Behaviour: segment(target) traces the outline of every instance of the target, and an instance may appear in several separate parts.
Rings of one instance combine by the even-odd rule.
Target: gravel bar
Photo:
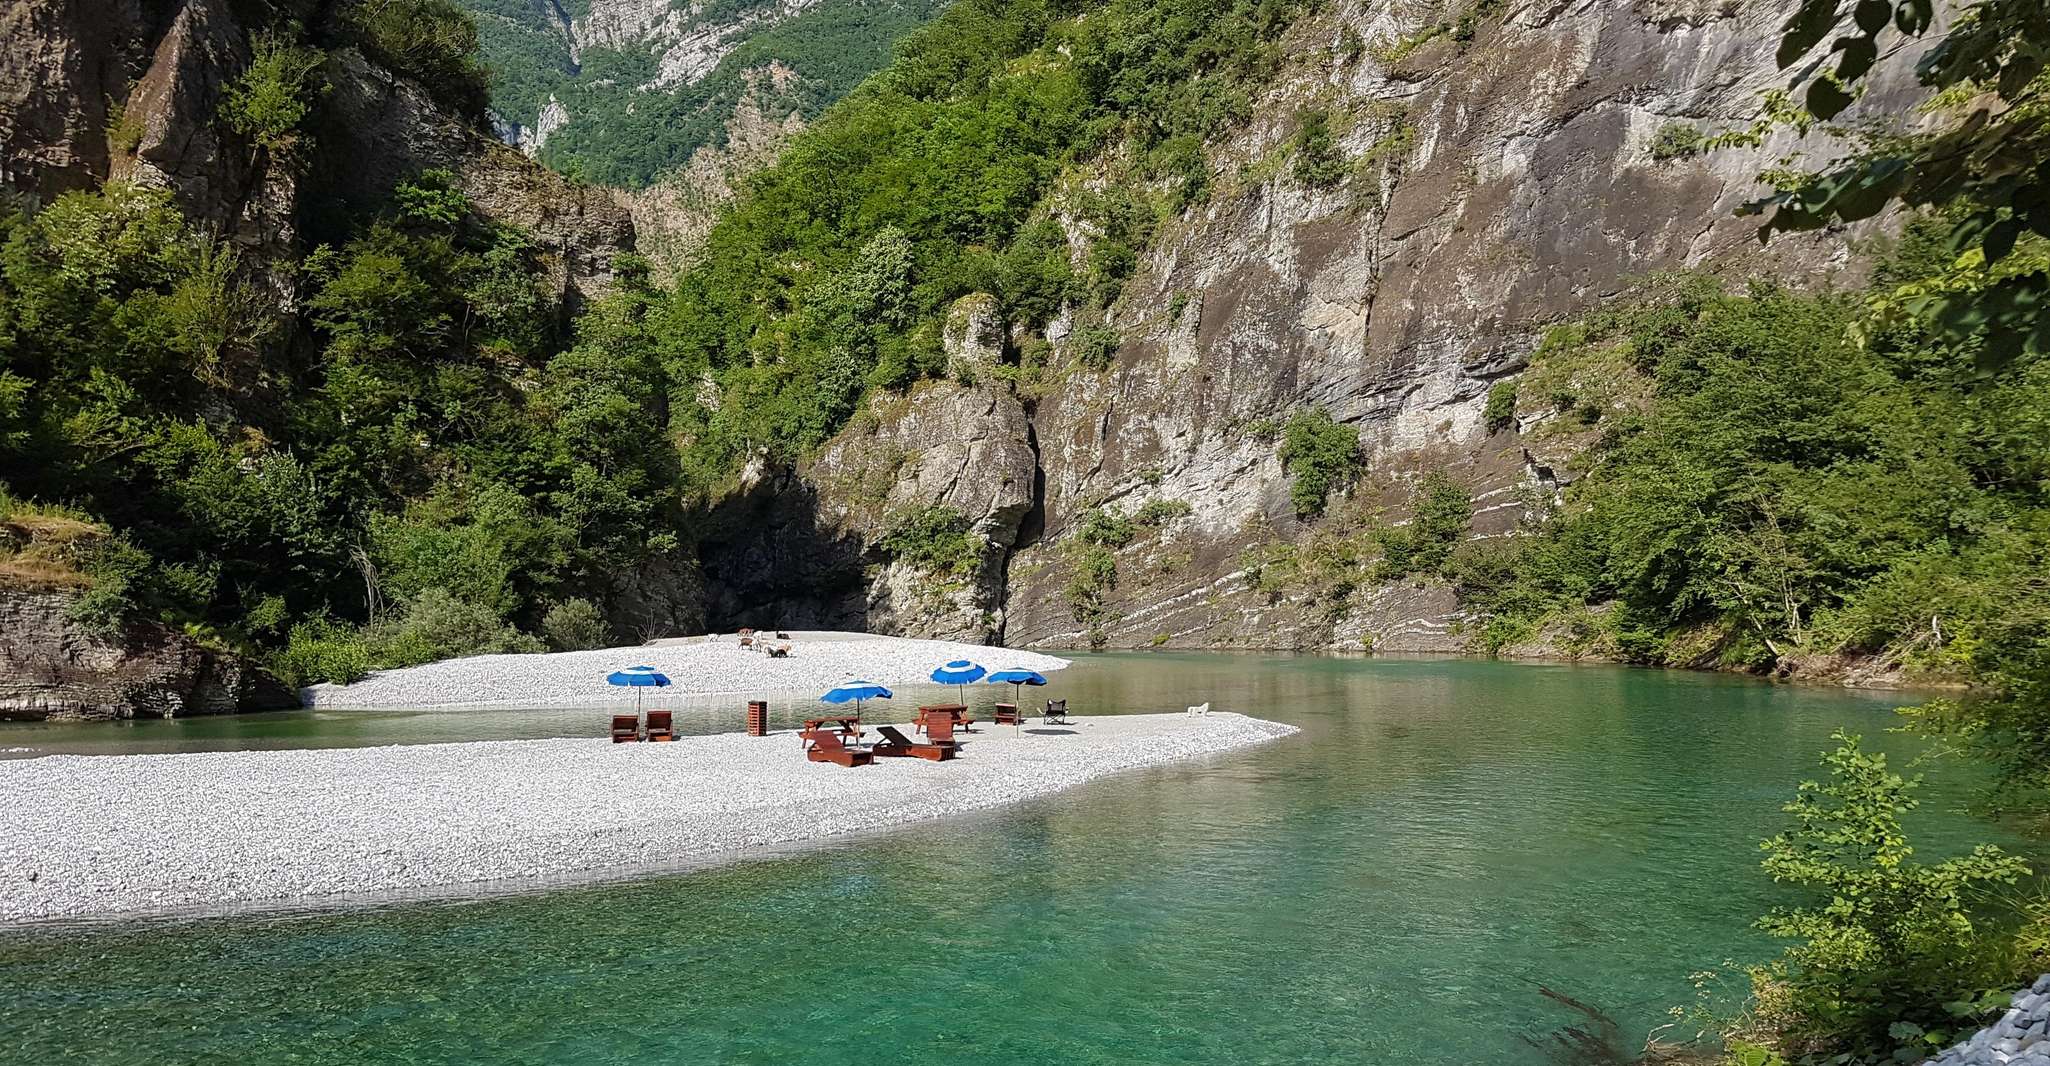
[[[670,743],[615,745],[604,739],[501,741],[366,748],[107,756],[57,756],[0,764],[0,856],[0,922],[96,918],[134,912],[180,912],[309,905],[324,898],[440,890],[482,882],[531,882],[669,868],[752,849],[880,828],[1048,795],[1105,774],[1259,744],[1298,732],[1289,726],[1222,712],[1203,717],[1172,714],[1077,718],[1072,726],[981,727],[946,764],[899,757],[852,769],[804,760],[795,734],[698,736]]]
[[[651,665],[671,679],[673,685],[662,691],[682,695],[819,693],[853,677],[889,686],[929,681],[932,670],[949,661],[968,658],[993,670],[1020,667],[1044,673],[1069,666],[1069,660],[1044,654],[963,643],[830,632],[792,632],[790,656],[780,659],[740,647],[735,636],[577,652],[476,656],[378,672],[350,685],[320,684],[301,691],[306,706],[323,709],[367,709],[494,705],[587,706],[620,700],[623,690],[606,684],[607,674],[630,665]]]

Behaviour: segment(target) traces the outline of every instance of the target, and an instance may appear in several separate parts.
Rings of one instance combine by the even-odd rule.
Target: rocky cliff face
[[[117,634],[93,634],[68,621],[67,613],[76,593],[0,587],[0,720],[164,718],[298,707],[298,696],[240,656],[200,644],[159,624],[137,625]]]
[[[699,549],[709,581],[708,621],[715,631],[741,626],[867,629],[973,641],[994,641],[1004,632],[1003,569],[1032,509],[1036,466],[1027,417],[1018,399],[1005,388],[948,381],[926,383],[902,399],[881,403],[857,416],[855,424],[803,467],[783,471],[758,462],[744,472],[739,489],[716,509],[718,524]],[[959,516],[973,555],[958,570],[937,573],[895,553],[883,543],[896,523],[936,507]]]
[[[1491,384],[1517,374],[1546,326],[1588,310],[1654,271],[1708,267],[1734,278],[1760,272],[1815,286],[1857,276],[1843,233],[1758,246],[1753,223],[1733,210],[1758,192],[1754,176],[1794,151],[1823,162],[1829,145],[1782,131],[1756,147],[1702,153],[1653,147],[1751,124],[1765,91],[1783,82],[1771,58],[1784,10],[1764,3],[1565,1],[1503,7],[1461,40],[1450,11],[1428,3],[1332,5],[1291,30],[1291,65],[1238,134],[1211,149],[1212,195],[1158,235],[1108,320],[1124,341],[1108,372],[1074,371],[1040,389],[1026,431],[1037,452],[1032,518],[980,600],[1001,604],[1002,638],[1013,645],[1372,647],[1387,650],[1460,650],[1464,640],[1452,591],[1429,582],[1302,593],[1261,587],[1254,560],[1276,545],[1309,547],[1332,525],[1403,521],[1420,471],[1448,470],[1474,497],[1473,537],[1513,531],[1527,502],[1557,490],[1557,458],[1528,455],[1515,428],[1491,433],[1481,415]],[[1273,435],[1281,419],[1316,406],[1359,433],[1367,473],[1319,521],[1297,520]],[[1312,111],[1328,116],[1343,169],[1338,181],[1309,182],[1287,164],[1290,138]],[[1157,500],[1156,516],[1105,558],[1078,550],[1080,530],[1097,512],[1130,518]],[[1913,102],[1910,60],[1896,59],[1861,104],[1866,114],[1903,114]],[[814,481],[820,514],[846,507],[842,491]],[[1089,235],[1069,227],[1078,263]],[[1101,601],[1085,610],[1078,587]]]
[[[0,63],[0,137],[8,185],[43,196],[115,180],[168,188],[187,216],[230,237],[260,266],[298,255],[301,226],[311,203],[333,211],[380,203],[396,181],[433,166],[453,170],[482,216],[532,230],[542,246],[566,316],[610,282],[612,256],[633,245],[632,223],[623,205],[605,190],[578,187],[531,163],[436,103],[419,86],[385,71],[348,46],[331,50],[312,155],[304,162],[273,157],[217,120],[225,88],[250,63],[249,31],[231,0],[159,0],[153,3],[83,3],[76,0],[20,0],[0,14],[10,44]],[[307,22],[333,16],[322,3],[282,5]]]

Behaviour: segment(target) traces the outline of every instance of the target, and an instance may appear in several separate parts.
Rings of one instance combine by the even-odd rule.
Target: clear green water
[[[1689,972],[1770,951],[1747,923],[1779,895],[1757,872],[1755,842],[1778,825],[1777,808],[1839,724],[1906,756],[1913,742],[1887,735],[1894,700],[1722,678],[1595,667],[1156,654],[1092,657],[1048,689],[1084,712],[1168,710],[1202,700],[1303,726],[1303,735],[1261,749],[1105,779],[1042,802],[708,871],[462,902],[414,902],[342,911],[0,932],[0,1061],[126,1063],[1296,1063],[1571,1063],[1559,1035],[1576,1026],[1633,1053],[1670,1005],[1689,998]],[[516,716],[286,716],[218,725],[212,743],[367,743],[581,720]],[[1940,767],[1918,826],[1939,851],[2003,833],[1948,811],[1964,782]],[[207,746],[199,734],[135,728],[132,746]],[[1540,992],[1569,995],[1608,1016],[1612,1031]],[[37,743],[58,745],[66,731],[44,726]]]

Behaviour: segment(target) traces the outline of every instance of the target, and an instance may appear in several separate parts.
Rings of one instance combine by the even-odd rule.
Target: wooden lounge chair
[[[937,761],[943,761],[955,758],[959,745],[952,740],[942,741],[917,742],[906,736],[893,726],[884,725],[878,729],[883,739],[872,746],[872,753],[878,757],[914,757]]]
[[[1019,725],[1022,721],[1017,705],[1000,703],[995,705],[992,719],[993,723],[1000,725],[1004,724]]]
[[[647,717],[646,740],[651,741],[674,741],[676,737],[672,722],[672,711],[649,711]]]
[[[874,755],[871,751],[846,745],[837,731],[821,729],[804,731],[801,736],[806,743],[806,753],[808,760],[816,762],[831,762],[847,768],[872,763]]]
[[[925,731],[929,742],[954,744],[955,719],[950,715],[935,714],[927,717],[925,724]]]
[[[1043,718],[1043,722],[1047,724],[1068,724],[1067,699],[1048,700]]]
[[[614,743],[619,743],[641,740],[638,715],[616,715],[612,717],[611,738]]]

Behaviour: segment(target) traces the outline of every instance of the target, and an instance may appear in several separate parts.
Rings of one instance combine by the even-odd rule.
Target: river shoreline
[[[982,727],[950,763],[892,758],[854,769],[806,761],[793,734],[697,736],[662,744],[614,745],[601,738],[165,755],[55,756],[13,764],[0,780],[0,799],[11,815],[0,827],[0,852],[11,856],[0,882],[0,922],[15,923],[317,903],[325,899],[525,881],[540,885],[572,876],[651,869],[922,821],[1046,796],[1108,774],[1231,751],[1292,735],[1295,727],[1222,712],[1205,717],[1165,714],[1078,718],[1069,726]]]
[[[790,645],[789,656],[772,658],[765,652],[742,647],[736,635],[715,635],[588,651],[474,656],[376,672],[350,685],[320,684],[299,691],[304,707],[324,710],[449,708],[472,706],[578,707],[632,700],[629,690],[607,685],[606,675],[630,665],[650,665],[672,682],[650,696],[817,694],[855,677],[888,686],[929,683],[932,670],[949,661],[966,658],[994,670],[1016,667],[1047,673],[1068,667],[1070,660],[1048,654],[965,643],[828,631],[791,631],[788,640],[772,639],[769,643]]]

